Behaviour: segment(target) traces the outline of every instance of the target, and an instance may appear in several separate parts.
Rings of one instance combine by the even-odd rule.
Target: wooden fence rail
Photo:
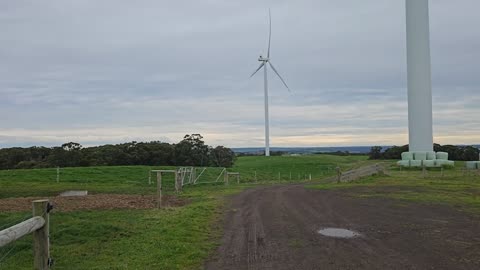
[[[33,234],[34,260],[34,270],[43,270],[50,269],[53,263],[50,257],[49,248],[49,213],[52,208],[48,200],[37,200],[33,202],[33,217],[29,219],[8,228],[0,231],[0,247],[2,247],[17,240],[26,235],[31,233]]]
[[[2,247],[21,238],[26,235],[31,233],[43,227],[46,221],[41,217],[33,217],[4,230],[0,231],[0,247]]]

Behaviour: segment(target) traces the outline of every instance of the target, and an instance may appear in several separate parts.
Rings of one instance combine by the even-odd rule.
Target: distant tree
[[[463,148],[463,160],[468,161],[475,161],[479,160],[479,154],[480,150],[479,149],[472,146],[467,146]]]
[[[50,155],[51,149],[52,148],[42,147],[38,147],[35,146],[28,148],[28,150],[30,152],[30,156],[32,160],[34,160],[38,162],[45,162],[47,157]]]
[[[29,169],[36,168],[37,164],[37,162],[35,161],[22,161],[18,163],[15,167],[15,169]]]
[[[204,143],[203,138],[200,134],[192,134],[190,135],[185,135],[182,141],[175,145],[175,155],[174,159],[177,166],[203,166],[209,164],[209,156],[208,158],[209,147]]]
[[[84,148],[81,144],[74,142],[65,143],[58,147],[46,148],[48,147],[37,147],[23,148],[17,147],[0,149],[0,169],[28,168],[61,167],[125,165],[162,165],[169,166],[173,165],[184,166],[207,166],[213,164],[220,164],[227,167],[232,165],[235,157],[229,148],[221,147],[212,148],[204,143],[203,138],[200,134],[191,134],[184,137],[182,141],[177,144],[171,144],[158,141],[144,142],[131,141],[131,142],[113,145],[104,145]],[[212,155],[211,151],[215,151]]]
[[[433,147],[435,152],[442,152],[442,146],[439,144],[434,143]]]
[[[452,160],[464,160],[463,154],[463,150],[460,147],[452,145],[442,145],[438,147],[436,151],[439,152],[447,152],[449,155],[449,159]]]
[[[380,146],[373,146],[370,151],[368,155],[369,155],[369,159],[373,160],[382,158],[382,152],[381,154],[382,147]]]
[[[217,147],[210,149],[209,154],[210,159],[210,163],[212,166],[221,167],[232,167],[236,158],[235,153],[229,148],[227,148],[223,146],[217,146]]]
[[[61,144],[63,145],[61,147],[64,149],[62,150],[69,151],[77,151],[82,149],[82,145],[78,143],[72,142],[70,142],[68,143]]]
[[[410,151],[409,150],[409,146],[407,145],[403,145],[405,146],[393,146],[385,150],[382,154],[382,158],[385,159],[401,159],[401,153]]]
[[[63,162],[65,167],[74,167],[81,166],[82,163],[83,165],[82,159],[83,161],[82,145],[78,143],[73,142],[69,142],[69,143],[62,144],[61,148],[62,148],[64,152],[62,153],[64,160]]]
[[[479,154],[480,150],[478,148],[471,146],[464,146],[446,145],[434,144],[432,149],[436,152],[448,152],[450,160],[467,161],[472,160],[479,160]],[[383,159],[401,159],[401,153],[409,151],[408,144],[400,147],[394,146],[386,150],[381,154]]]
[[[174,147],[173,145],[167,143],[163,143],[159,141],[155,141],[147,144],[148,154],[148,159],[145,163],[149,165],[159,165],[157,164],[173,165]]]
[[[61,147],[53,147],[50,154],[47,158],[47,162],[52,166],[50,167],[55,167],[59,166],[62,167],[66,167],[67,162],[66,161],[66,156],[65,152],[67,152]]]

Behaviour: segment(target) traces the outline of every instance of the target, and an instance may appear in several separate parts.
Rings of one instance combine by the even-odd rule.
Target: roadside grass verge
[[[445,170],[442,177],[440,170],[430,170],[424,177],[420,169],[414,170],[404,170],[402,171],[394,170],[390,172],[390,176],[373,176],[364,178],[360,180],[348,183],[326,183],[310,186],[307,188],[322,189],[341,189],[354,196],[363,197],[386,197],[403,200],[425,203],[446,204],[464,210],[480,214],[480,175],[476,175],[472,173],[464,174],[458,167],[455,169]]]

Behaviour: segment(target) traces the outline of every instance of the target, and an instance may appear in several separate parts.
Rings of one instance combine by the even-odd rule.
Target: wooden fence
[[[52,207],[48,200],[37,200],[33,202],[33,217],[29,219],[8,228],[0,231],[0,248],[19,239],[24,236],[31,233],[33,234],[33,238],[34,270],[43,270],[50,269],[54,261],[50,258],[49,243],[49,213]]]

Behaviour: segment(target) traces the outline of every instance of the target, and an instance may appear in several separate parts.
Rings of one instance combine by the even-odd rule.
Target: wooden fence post
[[[161,208],[162,206],[162,176],[161,172],[157,172],[157,197],[158,195],[157,202],[157,208]]]
[[[240,173],[238,173],[237,176],[237,184],[241,183],[240,182]]]
[[[257,182],[257,170],[256,172],[255,170],[254,175],[255,182]]]
[[[226,169],[224,172],[224,179],[225,185],[228,185],[228,179],[229,181],[228,177],[228,173]]]
[[[57,166],[56,170],[57,174],[56,180],[57,184],[60,180],[60,167]]]
[[[33,232],[34,248],[34,270],[44,270],[49,269],[51,263],[49,251],[49,217],[50,205],[48,200],[34,200],[33,203],[33,216],[38,216],[42,217],[45,221],[44,226],[37,230]]]
[[[175,181],[175,186],[176,192],[177,194],[180,190],[181,192],[182,187],[181,178],[182,178],[184,177],[179,177],[178,172],[176,169],[174,173]]]

